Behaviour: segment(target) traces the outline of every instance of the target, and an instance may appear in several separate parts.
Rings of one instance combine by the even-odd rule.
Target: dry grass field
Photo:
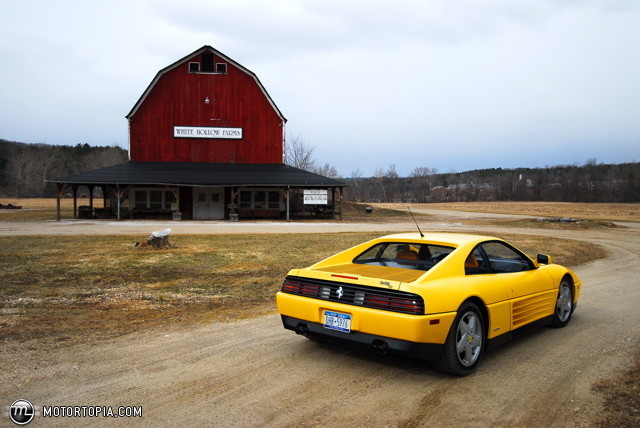
[[[134,236],[0,237],[0,269],[3,279],[0,286],[0,300],[4,303],[0,315],[0,341],[6,344],[38,337],[57,343],[118,335],[136,328],[165,325],[185,325],[213,320],[222,321],[235,320],[274,311],[274,296],[289,269],[307,265],[378,235],[370,233],[343,233],[339,234],[235,235],[181,235],[171,237],[172,248],[157,250],[149,248],[133,248]],[[539,238],[515,234],[504,237],[518,244],[523,251],[534,254],[539,251],[553,254],[557,262],[572,266],[602,257],[603,253],[599,246],[560,239]]]
[[[21,199],[1,198],[0,203],[6,205],[11,204],[15,206],[21,206],[21,209],[0,209],[0,221],[10,221],[15,222],[55,220],[56,216],[56,199],[52,198],[31,198]],[[61,199],[61,214],[62,218],[73,218],[73,199]],[[89,205],[88,199],[79,199],[77,205]]]
[[[589,220],[622,221],[640,221],[640,204],[586,203],[542,202],[462,202],[454,203],[407,204],[414,208],[425,208],[439,210],[451,210],[460,211],[526,215],[542,217],[568,217]],[[397,209],[406,208],[406,204],[375,204],[384,208]]]
[[[289,267],[326,257],[338,248],[355,244],[370,236],[359,234],[340,235],[278,236],[223,235],[171,236],[173,247],[161,250],[132,247],[133,242],[141,238],[134,236],[0,237],[0,268],[3,278],[0,288],[0,298],[4,303],[0,320],[0,341],[5,342],[41,337],[56,342],[83,340],[87,337],[104,337],[116,335],[147,326],[190,324],[196,322],[212,320],[232,320],[263,314],[274,309],[273,297]]]

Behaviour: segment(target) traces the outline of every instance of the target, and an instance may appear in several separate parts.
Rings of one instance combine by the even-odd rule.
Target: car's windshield
[[[392,267],[409,269],[428,270],[434,266],[455,249],[451,247],[439,245],[419,243],[409,243],[387,242],[374,245],[354,259],[352,263]]]

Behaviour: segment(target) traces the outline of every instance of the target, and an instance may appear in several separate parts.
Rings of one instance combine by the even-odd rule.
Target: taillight
[[[364,300],[364,306],[381,309],[385,309],[395,311],[416,314],[422,314],[424,310],[422,302],[408,298],[383,296],[371,294],[367,294]]]
[[[282,286],[281,291],[295,294],[299,294],[313,297],[318,296],[320,289],[317,285],[314,285],[291,280],[285,279]]]

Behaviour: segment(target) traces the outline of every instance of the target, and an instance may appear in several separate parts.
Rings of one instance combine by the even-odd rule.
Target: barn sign
[[[328,204],[328,190],[310,189],[305,189],[303,196],[303,204],[319,204],[324,205]]]
[[[215,139],[242,139],[242,128],[233,128],[211,127],[198,127],[178,126],[174,126],[174,138],[192,138]]]

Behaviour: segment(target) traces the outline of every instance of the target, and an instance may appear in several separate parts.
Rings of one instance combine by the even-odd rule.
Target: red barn
[[[135,161],[242,163],[282,163],[285,119],[255,74],[209,46],[204,47],[167,67],[159,72],[128,115],[130,138],[130,160]]]
[[[129,162],[48,181],[58,184],[58,200],[70,186],[74,196],[74,217],[114,216],[121,217],[151,216],[186,219],[290,218],[291,212],[300,209],[339,216],[339,204],[344,186],[343,182],[291,167],[283,163],[285,127],[286,120],[255,74],[210,46],[203,47],[159,71],[127,116],[129,124]],[[77,195],[79,186],[87,186],[90,196],[89,205],[77,209]],[[102,189],[103,208],[93,208],[93,195],[96,188]]]

